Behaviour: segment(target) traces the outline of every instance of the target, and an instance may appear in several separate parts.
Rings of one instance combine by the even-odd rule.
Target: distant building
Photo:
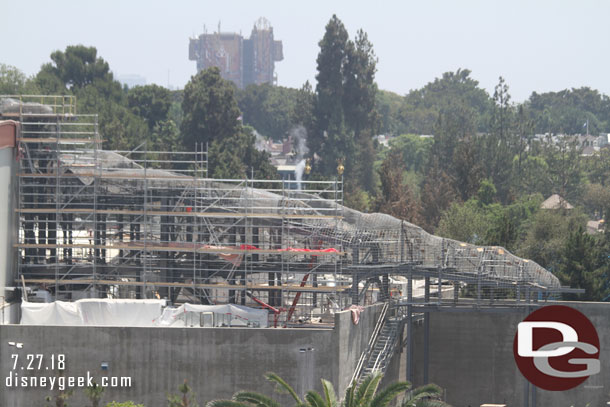
[[[604,225],[604,221],[603,219],[601,220],[589,220],[587,223],[587,233],[593,235],[603,232]]]
[[[573,209],[574,207],[568,202],[564,198],[557,194],[553,194],[541,204],[541,209]]]
[[[197,62],[197,72],[214,66],[219,68],[223,78],[232,81],[240,88],[244,88],[251,84],[276,83],[276,77],[274,71],[275,62],[283,60],[283,49],[282,42],[274,40],[273,29],[265,18],[261,18],[255,23],[249,39],[245,39],[241,34],[233,33],[222,33],[219,28],[217,32],[212,34],[204,33],[197,38],[191,38],[189,45],[189,59]]]

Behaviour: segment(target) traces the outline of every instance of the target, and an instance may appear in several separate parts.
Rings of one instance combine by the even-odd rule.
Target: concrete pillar
[[[5,287],[14,285],[13,281],[15,277],[13,257],[14,252],[13,245],[16,232],[16,228],[14,224],[14,196],[16,179],[14,176],[14,148],[5,148],[0,150],[0,192],[0,227],[0,297],[6,296]]]

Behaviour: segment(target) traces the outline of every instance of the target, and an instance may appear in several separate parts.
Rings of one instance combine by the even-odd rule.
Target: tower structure
[[[205,32],[198,37],[190,39],[189,50],[189,59],[197,62],[197,73],[212,66],[219,67],[222,78],[233,81],[239,88],[244,88],[251,84],[276,83],[276,76],[274,70],[276,62],[283,60],[283,49],[282,42],[274,39],[273,29],[267,19],[261,17],[256,22],[253,28],[249,39],[245,39],[240,33],[222,33],[219,26],[217,33],[209,34]]]

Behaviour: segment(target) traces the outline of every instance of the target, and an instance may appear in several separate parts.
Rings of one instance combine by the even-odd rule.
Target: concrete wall
[[[429,369],[430,381],[446,389],[446,401],[456,407],[468,406],[477,407],[484,403],[497,403],[506,404],[511,407],[524,405],[525,381],[514,361],[512,346],[518,323],[525,317],[525,313],[505,314],[478,312],[462,313],[438,312],[431,314],[430,327]],[[570,407],[605,406],[610,399],[610,303],[587,303],[561,302],[560,304],[576,308],[588,317],[597,329],[601,346],[600,358],[601,364],[601,373],[591,377],[577,388],[564,392],[552,392],[536,389],[536,406]],[[421,384],[423,379],[423,327],[417,326],[414,330],[414,362],[415,384]]]
[[[5,381],[13,366],[12,354],[19,354],[22,359],[28,354],[43,354],[46,361],[53,354],[65,353],[67,362],[66,376],[85,375],[88,370],[100,381],[101,376],[130,376],[133,380],[131,388],[106,390],[102,402],[133,400],[149,407],[167,406],[165,392],[177,392],[177,386],[187,379],[196,393],[200,404],[216,398],[230,398],[236,390],[255,390],[275,397],[284,404],[292,404],[289,397],[275,394],[272,385],[263,378],[264,372],[275,371],[300,392],[314,387],[321,391],[320,378],[326,378],[339,385],[337,391],[342,394],[379,315],[380,305],[364,309],[359,325],[353,325],[349,311],[335,314],[335,329],[146,328],[26,326],[10,325],[0,327],[0,403],[4,407],[20,407],[26,405],[44,405],[44,397],[52,393],[43,389],[5,388]],[[73,396],[71,405],[85,405],[86,399],[79,388]],[[24,343],[22,350],[8,345],[9,341]],[[44,366],[37,376],[49,375]],[[18,366],[16,372],[21,375],[25,371]],[[104,362],[109,365],[105,372],[101,367]]]
[[[14,226],[13,197],[13,191],[15,187],[13,183],[14,177],[14,148],[5,148],[0,150],[0,192],[0,225],[0,258],[0,297],[10,294],[5,291],[4,287],[9,286],[13,286],[12,278],[13,264],[13,234],[16,229]],[[0,304],[2,303],[0,298]]]
[[[65,353],[67,361],[67,376],[84,374],[88,371],[99,380],[101,376],[130,376],[134,382],[131,388],[107,390],[102,401],[133,400],[150,407],[165,406],[165,392],[176,392],[178,385],[186,378],[195,391],[201,404],[216,398],[229,398],[236,390],[253,390],[274,396],[283,404],[293,405],[288,396],[275,394],[271,385],[263,377],[264,372],[273,371],[284,377],[300,394],[311,387],[321,391],[319,378],[327,378],[337,385],[337,394],[343,395],[360,355],[365,348],[380,311],[380,305],[365,308],[358,325],[353,325],[349,311],[335,314],[335,329],[283,329],[54,327],[8,325],[0,327],[0,407],[23,406],[25,401],[34,405],[43,405],[44,397],[52,393],[43,389],[5,388],[5,379],[12,369],[12,354],[42,354],[48,359],[52,354]],[[523,406],[525,381],[515,365],[512,350],[512,342],[518,323],[525,317],[524,313],[504,314],[480,312],[431,312],[430,331],[430,380],[446,389],[446,400],[456,407],[477,406],[484,403],[504,403],[510,406]],[[605,406],[610,399],[610,303],[561,303],[577,308],[589,318],[597,328],[601,343],[601,373],[590,378],[583,385],[566,392],[551,392],[536,390],[537,406]],[[417,324],[414,328],[414,385],[420,385],[423,379],[423,327]],[[396,354],[389,367],[385,383],[405,378],[405,351]],[[76,390],[71,405],[85,405],[86,401],[81,390]],[[9,341],[22,342],[25,346],[21,350],[8,345]],[[109,363],[107,372],[100,369],[103,362]],[[44,367],[36,376],[47,375]],[[22,374],[19,365],[16,373]]]
[[[1,299],[0,302],[0,325],[8,324],[12,324],[19,321],[20,303],[6,303],[5,302],[3,306]]]

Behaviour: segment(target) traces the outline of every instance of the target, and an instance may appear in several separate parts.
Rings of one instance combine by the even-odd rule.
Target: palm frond
[[[335,392],[332,383],[324,379],[321,379],[321,380],[323,387],[327,405],[327,407],[337,407],[337,401]]]
[[[421,400],[421,403],[417,405],[419,406],[424,407],[453,407],[449,404],[444,402],[444,401],[434,399],[431,399],[427,400]]]
[[[278,403],[269,397],[259,393],[253,392],[243,391],[239,391],[233,396],[233,400],[239,402],[244,403],[248,403],[258,407],[280,407],[279,403]]]
[[[356,407],[354,401],[354,397],[356,386],[354,382],[350,387],[347,388],[345,395],[345,399],[344,399],[342,407]]]
[[[450,405],[440,400],[443,390],[440,386],[432,383],[418,387],[409,392],[408,397],[402,402],[402,407],[450,407]]]
[[[373,398],[370,403],[369,407],[385,407],[396,397],[401,393],[405,392],[411,388],[411,384],[406,381],[404,382],[397,382],[393,383],[386,387]]]
[[[288,392],[293,398],[298,405],[304,404],[303,402],[292,387],[280,377],[276,374],[272,372],[268,372],[265,376],[269,381],[276,383],[276,388],[280,388],[279,389],[281,393],[281,390]]]
[[[218,399],[220,400],[215,400],[209,401],[206,405],[206,407],[248,407],[247,404],[231,400],[224,400]]]
[[[429,384],[423,385],[416,388],[412,391],[413,396],[415,396],[421,393],[429,393],[435,396],[437,396],[442,395],[443,391],[441,387],[435,384],[431,383]]]
[[[375,394],[381,380],[383,376],[380,372],[374,372],[364,380],[357,390],[357,399],[356,401],[358,405],[365,406],[369,403]]]
[[[314,391],[309,390],[306,395],[304,399],[308,402],[307,406],[312,407],[326,407],[324,400],[320,394]]]

